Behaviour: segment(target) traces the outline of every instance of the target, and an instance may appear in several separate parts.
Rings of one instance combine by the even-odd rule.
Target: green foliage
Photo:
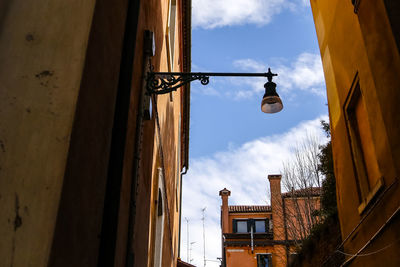
[[[341,241],[339,223],[337,215],[336,190],[331,139],[326,144],[319,147],[320,150],[318,156],[320,162],[318,165],[318,171],[325,176],[325,180],[322,183],[321,210],[319,214],[322,219],[320,222],[314,225],[309,236],[305,239],[303,241],[299,249],[297,259],[289,266],[296,266],[311,265],[320,265],[332,254],[336,247]],[[321,121],[322,128],[327,136],[330,139],[330,133],[329,122]]]
[[[297,256],[288,266],[294,267],[303,266],[340,266],[344,258],[342,254],[335,254],[336,247],[341,243],[341,237],[339,223],[337,214],[332,214],[324,218],[322,222],[315,225],[314,226],[309,236],[303,240],[301,247],[299,248]]]
[[[331,214],[337,214],[336,193],[336,185],[335,181],[333,161],[332,148],[331,140],[324,145],[320,145],[320,151],[318,156],[320,162],[318,166],[318,170],[326,177],[322,184],[321,208],[321,212],[323,216],[328,216]],[[321,120],[322,127],[328,137],[330,137],[330,132],[329,123]]]
[[[320,122],[322,126],[322,128],[326,134],[328,138],[329,137],[331,136],[331,134],[329,122],[327,122],[323,120],[320,121]]]

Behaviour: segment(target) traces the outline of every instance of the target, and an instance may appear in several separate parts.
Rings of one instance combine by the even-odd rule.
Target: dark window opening
[[[269,219],[234,219],[233,222],[233,232],[236,233],[250,233],[252,228],[254,233],[264,233],[269,232]]]
[[[157,211],[158,215],[158,216],[162,216],[163,214],[163,202],[161,190],[159,188],[158,197],[158,210],[157,208],[158,212]]]
[[[257,267],[271,267],[272,265],[272,259],[271,254],[257,254]]]

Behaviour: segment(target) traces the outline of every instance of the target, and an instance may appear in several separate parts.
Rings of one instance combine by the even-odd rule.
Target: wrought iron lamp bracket
[[[202,85],[207,85],[209,82],[209,77],[213,76],[226,77],[267,77],[268,82],[272,83],[272,78],[278,75],[271,72],[269,67],[267,73],[223,73],[201,72],[153,72],[152,66],[147,74],[146,81],[147,85],[146,86],[148,96],[149,95],[156,94],[166,94],[175,91],[179,88],[195,80],[200,80]]]
[[[195,80],[200,80],[202,85],[207,85],[209,82],[209,75],[200,73],[191,73],[169,72],[149,72],[147,78],[147,94],[151,95],[152,94],[166,94],[175,91],[179,88]]]

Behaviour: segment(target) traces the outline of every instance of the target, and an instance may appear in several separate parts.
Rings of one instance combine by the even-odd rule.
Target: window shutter
[[[265,232],[268,233],[269,231],[269,219],[267,219],[269,218],[265,219]]]
[[[158,196],[158,201],[157,205],[158,204],[157,210],[158,212],[157,211],[158,216],[162,216],[163,214],[163,198],[162,194],[161,189],[159,189]]]
[[[232,222],[234,223],[232,223],[233,229],[233,233],[236,233],[237,231],[237,220],[235,219],[234,218]]]

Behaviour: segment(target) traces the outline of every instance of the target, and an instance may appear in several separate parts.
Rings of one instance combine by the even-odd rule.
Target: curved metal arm
[[[197,72],[192,73],[176,72],[149,72],[146,79],[147,85],[147,95],[158,94],[164,94],[169,93],[178,89],[178,88],[195,80],[200,80],[202,85],[207,85],[209,82],[209,76],[220,76],[224,77],[228,76],[233,77],[267,77],[268,81],[272,81],[272,77],[278,75],[272,73],[269,68],[267,73],[219,73]]]
[[[169,93],[176,90],[180,87],[195,80],[200,80],[202,85],[207,85],[209,82],[209,77],[208,75],[192,73],[149,73],[147,80],[147,90],[148,94],[164,94]]]

